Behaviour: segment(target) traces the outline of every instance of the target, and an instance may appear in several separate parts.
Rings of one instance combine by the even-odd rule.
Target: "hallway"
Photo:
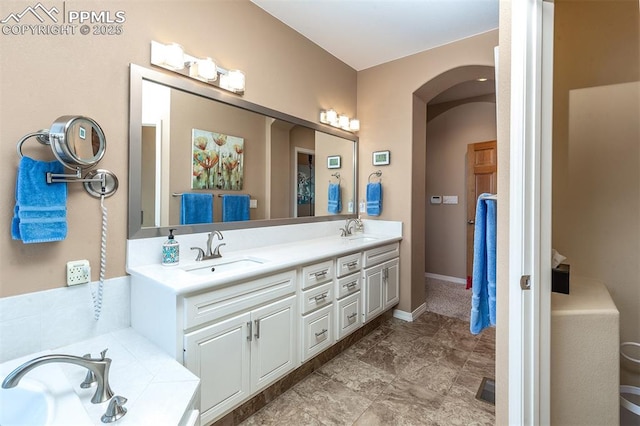
[[[494,405],[475,399],[475,396],[483,377],[495,378],[495,328],[486,329],[481,335],[473,336],[469,331],[469,322],[426,311],[413,324],[392,318],[245,421],[243,425],[418,425],[467,425],[471,424],[494,425]]]

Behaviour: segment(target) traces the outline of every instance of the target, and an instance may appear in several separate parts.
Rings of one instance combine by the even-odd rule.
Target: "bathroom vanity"
[[[335,229],[330,237],[320,236],[265,245],[253,248],[246,241],[244,248],[233,252],[234,240],[242,247],[243,233],[261,234],[259,229],[224,232],[230,252],[219,259],[199,262],[188,260],[175,267],[164,267],[157,263],[130,263],[132,327],[187,367],[201,379],[201,423],[208,424],[220,418],[273,383],[395,305],[399,299],[399,244],[402,226],[394,222],[383,232],[338,236],[338,221],[318,224],[290,225],[287,234],[304,236],[309,229]],[[129,250],[141,251],[130,246],[160,244],[161,239],[131,240]],[[206,234],[183,236],[199,242],[206,240]],[[274,232],[265,228],[262,233]],[[257,236],[254,241],[264,240]]]

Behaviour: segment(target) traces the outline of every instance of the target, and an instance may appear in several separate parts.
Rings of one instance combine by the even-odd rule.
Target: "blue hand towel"
[[[330,183],[328,187],[328,212],[333,214],[337,214],[341,212],[341,189],[339,184],[335,183]]]
[[[249,195],[244,194],[242,195],[230,195],[226,194],[222,196],[222,222],[239,221],[244,221],[249,220],[249,215],[250,199]]]
[[[66,209],[67,189],[66,183],[55,183],[47,184],[46,179],[46,173],[49,172],[58,174],[63,172],[63,165],[57,161],[47,162],[37,161],[25,156],[21,158],[18,169],[15,194],[16,202],[11,229],[12,239],[21,240],[25,243],[39,243],[65,240],[67,233]]]
[[[378,216],[381,214],[382,206],[382,187],[380,182],[375,182],[373,183],[368,183],[366,189],[366,202],[367,214],[371,216]]]
[[[213,223],[213,203],[214,199],[212,194],[208,193],[183,193],[181,199],[181,211],[180,224],[182,225],[204,223]]]
[[[474,234],[473,272],[472,279],[472,302],[470,324],[470,330],[472,334],[477,334],[490,325],[496,325],[496,205],[496,201],[482,198],[487,194],[482,194],[478,199],[476,211]]]

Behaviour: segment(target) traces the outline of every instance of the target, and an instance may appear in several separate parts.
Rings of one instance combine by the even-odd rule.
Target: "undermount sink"
[[[240,269],[244,269],[257,266],[265,263],[265,260],[253,257],[241,257],[243,258],[227,259],[222,258],[211,261],[204,261],[199,264],[183,268],[187,272],[198,275],[209,275],[213,273],[227,272]]]
[[[374,241],[378,240],[378,238],[369,236],[362,235],[358,235],[356,236],[348,237],[346,238],[350,241],[359,242],[367,242]]]
[[[42,366],[25,376],[15,388],[5,389],[0,389],[0,425],[4,426],[59,425],[88,425],[93,424],[88,417],[82,403],[70,385],[66,377],[56,364]],[[4,377],[9,370],[4,363],[0,373]]]

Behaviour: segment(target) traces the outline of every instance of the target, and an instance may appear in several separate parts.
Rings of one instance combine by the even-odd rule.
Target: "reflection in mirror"
[[[129,239],[165,235],[166,228],[179,226],[183,223],[192,223],[176,233],[211,231],[211,216],[216,229],[233,229],[343,218],[352,215],[356,196],[357,138],[349,133],[328,128],[268,109],[194,82],[131,64]],[[193,204],[184,200],[183,194],[204,204],[194,204],[212,210],[194,222],[184,222],[185,209]],[[231,221],[222,221],[236,199],[247,200],[248,222],[238,222],[239,215]],[[329,208],[329,183],[340,184],[341,208],[337,212]],[[327,158],[340,156],[340,169],[329,168]],[[234,199],[228,195],[245,195]]]
[[[53,152],[57,159],[67,167],[75,170],[76,167],[85,168],[94,166],[100,161],[104,154],[106,147],[106,138],[100,126],[91,118],[80,116],[64,116],[58,118],[52,125],[48,135],[52,148]]]

